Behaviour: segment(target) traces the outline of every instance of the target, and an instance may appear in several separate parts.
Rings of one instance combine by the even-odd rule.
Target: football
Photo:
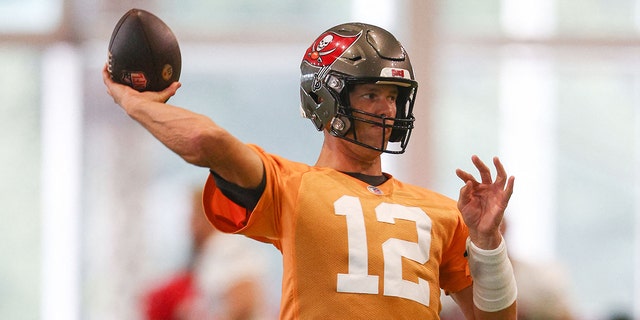
[[[150,12],[139,9],[131,9],[122,16],[114,28],[108,47],[108,70],[112,79],[116,82],[127,85],[139,91],[161,91],[179,79],[181,71],[181,54],[178,42],[172,30],[159,18]]]

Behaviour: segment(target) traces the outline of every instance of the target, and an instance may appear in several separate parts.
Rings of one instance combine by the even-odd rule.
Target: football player
[[[179,82],[162,91],[141,93],[111,81],[105,68],[103,77],[109,93],[125,111],[168,147],[190,163],[210,169],[203,199],[207,217],[220,230],[244,235],[273,244],[282,252],[284,268],[280,317],[286,319],[439,319],[441,289],[452,296],[468,319],[515,319],[517,294],[512,268],[499,227],[514,186],[514,177],[508,177],[498,157],[492,160],[498,174],[493,177],[488,167],[475,155],[471,160],[479,172],[480,180],[460,169],[455,173],[464,183],[457,202],[435,192],[401,182],[381,169],[381,153],[404,153],[414,125],[413,109],[418,85],[407,53],[395,37],[384,29],[369,24],[347,23],[330,28],[316,39],[305,53],[301,65],[301,106],[303,113],[325,137],[316,165],[312,166],[291,161],[240,141],[207,117],[164,103],[179,89]]]

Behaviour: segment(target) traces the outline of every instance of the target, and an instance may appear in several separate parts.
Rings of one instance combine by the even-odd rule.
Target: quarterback
[[[181,86],[176,82],[163,91],[141,93],[112,81],[105,68],[102,75],[109,94],[129,115],[169,148],[193,165],[209,168],[210,174],[204,188],[203,203],[207,217],[215,227],[225,232],[240,234],[272,244],[282,252],[284,268],[280,319],[439,319],[441,289],[453,297],[467,319],[515,319],[517,291],[512,268],[499,227],[514,187],[514,178],[508,176],[498,158],[493,159],[496,175],[475,155],[471,160],[479,172],[480,180],[462,170],[455,172],[463,183],[457,202],[433,191],[404,183],[382,171],[381,153],[401,154],[405,151],[414,125],[413,109],[418,87],[407,52],[394,36],[383,28],[361,23],[346,23],[329,29],[316,38],[302,56],[300,90],[302,112],[325,137],[317,162],[313,165],[294,162],[240,141],[207,117],[165,103]]]

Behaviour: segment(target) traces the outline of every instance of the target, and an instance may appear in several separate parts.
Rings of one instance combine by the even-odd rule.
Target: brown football
[[[131,87],[139,91],[159,91],[164,89],[174,82],[179,80],[181,69],[181,53],[177,39],[171,29],[159,18],[150,12],[140,9],[131,9],[120,18],[113,31],[108,48],[108,70],[113,80]]]

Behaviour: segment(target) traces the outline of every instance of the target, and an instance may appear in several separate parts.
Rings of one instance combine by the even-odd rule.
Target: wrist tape
[[[483,311],[490,312],[498,311],[507,308],[516,300],[517,294],[517,288],[512,266],[507,254],[504,238],[496,249],[490,250],[479,249],[468,237],[467,242],[467,247],[468,259],[471,275],[474,281],[473,288],[473,301],[477,308]]]

